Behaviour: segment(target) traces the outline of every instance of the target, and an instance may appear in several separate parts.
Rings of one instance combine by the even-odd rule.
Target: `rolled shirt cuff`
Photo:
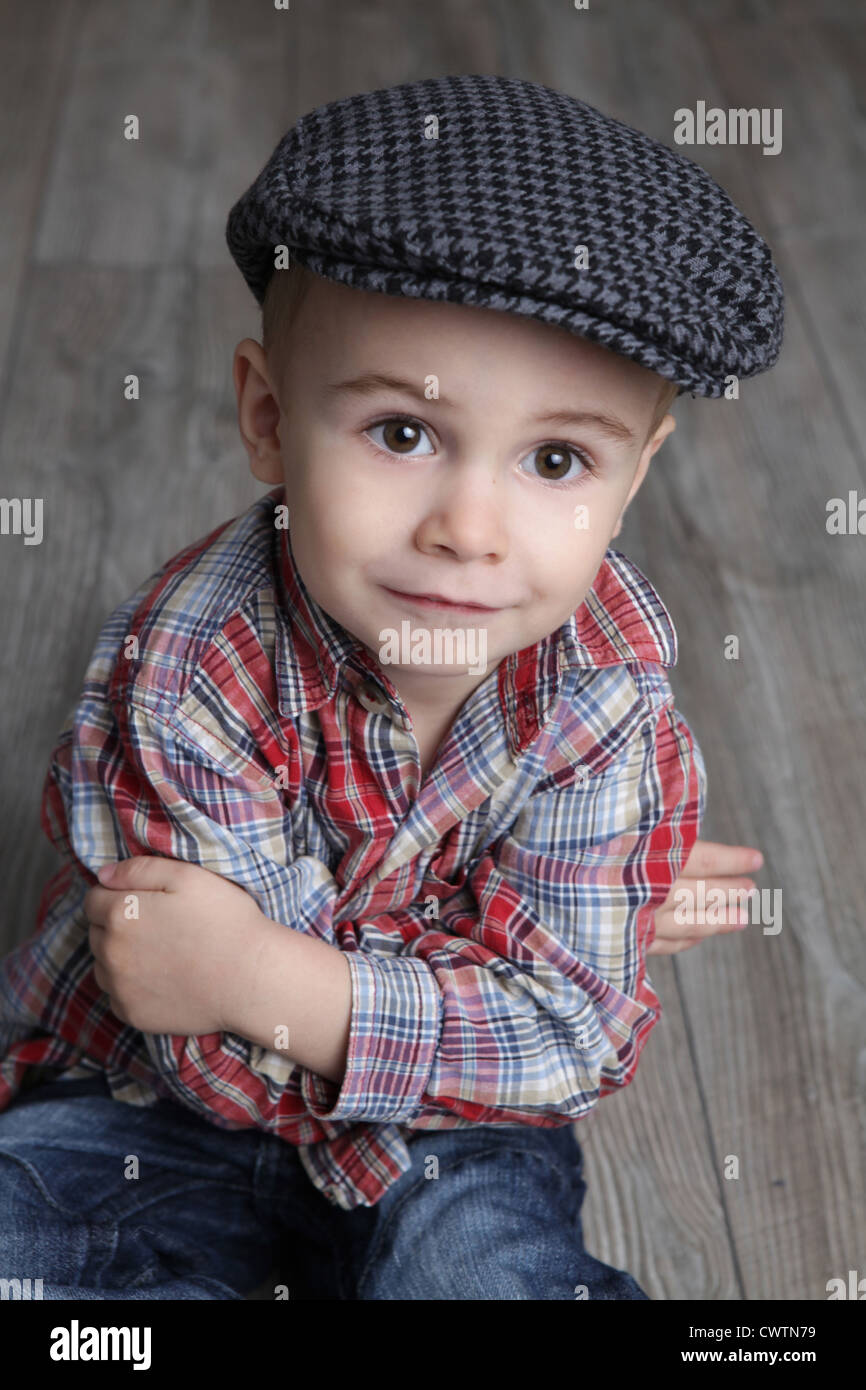
[[[438,1047],[442,1023],[443,1003],[435,976],[428,963],[411,957],[377,957],[356,951],[345,953],[351,972],[352,1010],[345,1074],[340,1085],[304,1067],[301,1079],[301,1093],[310,1113],[321,1119],[407,1123],[420,1108]]]

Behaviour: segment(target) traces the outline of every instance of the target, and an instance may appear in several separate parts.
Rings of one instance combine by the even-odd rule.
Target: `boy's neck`
[[[478,674],[469,674],[460,676],[430,675],[424,672],[408,672],[402,669],[398,671],[384,667],[383,671],[394,686],[407,709],[415,726],[425,730],[431,735],[438,730],[440,737],[450,727],[459,711],[471,695],[491,674],[491,670]]]

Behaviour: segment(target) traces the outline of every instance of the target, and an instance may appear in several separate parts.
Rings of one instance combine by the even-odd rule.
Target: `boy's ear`
[[[282,461],[278,428],[280,417],[280,408],[270,381],[267,362],[262,346],[252,338],[245,338],[236,346],[233,362],[233,378],[237,400],[239,432],[249,458],[251,471],[258,480],[271,485],[283,482]]]
[[[627,507],[641,486],[648,470],[650,461],[655,453],[667,437],[676,427],[676,421],[673,415],[669,413],[663,417],[653,435],[647,441],[641,456],[630,490],[617,520],[611,539],[619,536]]]

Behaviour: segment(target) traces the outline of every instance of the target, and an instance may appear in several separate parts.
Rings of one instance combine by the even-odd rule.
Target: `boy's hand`
[[[675,881],[667,898],[655,914],[656,935],[646,954],[671,954],[686,950],[717,933],[737,931],[747,924],[748,916],[740,923],[737,907],[746,908],[746,893],[755,886],[752,880],[743,876],[747,870],[760,868],[763,860],[758,851],[745,847],[731,846],[697,839],[679,878]],[[720,889],[725,893],[726,909],[718,910],[712,902],[707,904],[723,921],[706,924],[705,910],[697,911],[698,882],[704,879],[704,892],[708,899],[713,889]],[[690,903],[684,908],[675,895],[685,889],[691,894]],[[686,921],[675,921],[675,914]]]
[[[89,942],[96,961],[94,975],[98,986],[109,994],[111,1009],[120,1020],[146,1032],[197,1035],[225,1030],[237,989],[242,988],[264,934],[258,929],[267,919],[249,894],[234,883],[196,865],[157,856],[137,856],[100,868],[98,878],[110,886],[89,888],[83,903],[90,923]]]

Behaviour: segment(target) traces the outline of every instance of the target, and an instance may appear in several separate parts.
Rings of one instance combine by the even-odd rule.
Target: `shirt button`
[[[370,713],[381,713],[387,708],[388,702],[380,695],[375,686],[366,682],[359,687],[358,698],[363,707]]]

